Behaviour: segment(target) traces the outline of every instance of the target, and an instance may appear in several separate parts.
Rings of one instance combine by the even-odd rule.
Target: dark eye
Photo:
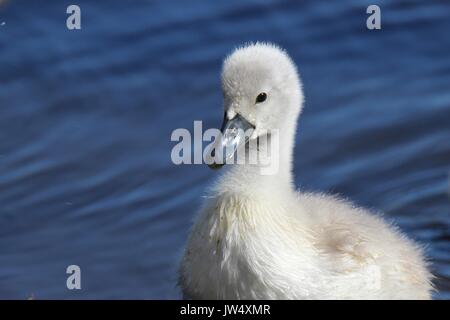
[[[267,97],[267,94],[263,92],[264,93],[261,93],[257,96],[256,101],[256,103],[260,103],[265,101]]]

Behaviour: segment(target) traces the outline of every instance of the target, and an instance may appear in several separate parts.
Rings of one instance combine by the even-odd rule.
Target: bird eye
[[[256,103],[260,103],[265,101],[267,97],[267,94],[263,92],[259,94],[256,99]]]

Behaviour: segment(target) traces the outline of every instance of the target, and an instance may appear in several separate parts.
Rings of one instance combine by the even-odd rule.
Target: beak
[[[237,114],[233,119],[228,119],[226,113],[225,113],[221,130],[222,134],[221,138],[215,148],[211,153],[215,160],[209,167],[213,169],[221,168],[228,160],[232,159],[234,155],[240,146],[243,146],[247,143],[255,128],[256,127],[239,114]]]

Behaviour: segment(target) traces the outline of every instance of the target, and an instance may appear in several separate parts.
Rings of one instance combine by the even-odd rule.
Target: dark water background
[[[306,101],[299,127],[295,157],[296,184],[303,190],[325,191],[344,195],[359,204],[383,212],[392,219],[411,237],[427,246],[439,291],[435,298],[450,299],[450,205],[449,201],[450,131],[450,3],[446,1],[377,1],[382,11],[382,31],[368,31],[365,26],[367,6],[373,2],[355,1],[318,2],[223,1],[75,1],[82,9],[82,31],[68,31],[65,26],[67,1],[11,1],[0,12],[0,66],[0,298],[180,298],[174,270],[205,187],[218,175],[204,166],[174,166],[170,160],[170,133],[176,128],[193,129],[193,120],[204,120],[204,129],[220,125],[222,110],[219,76],[222,58],[236,46],[247,41],[263,40],[275,42],[286,48],[298,65],[303,79]],[[82,291],[66,290],[66,266],[78,264],[82,271]]]

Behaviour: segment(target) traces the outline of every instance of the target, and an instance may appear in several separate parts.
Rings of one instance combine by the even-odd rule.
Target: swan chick
[[[244,147],[261,155],[265,148],[251,143],[265,137],[269,144],[277,142],[277,155],[264,153],[263,162],[226,165],[213,163],[211,167],[223,167],[224,172],[211,188],[193,227],[179,268],[179,283],[185,298],[196,299],[430,299],[432,290],[431,277],[421,247],[410,240],[394,226],[373,213],[334,196],[298,192],[293,184],[292,161],[298,117],[302,110],[304,100],[301,81],[296,66],[286,52],[273,44],[257,43],[238,48],[224,60],[222,75],[222,89],[224,97],[224,137],[221,147],[231,147],[231,154]],[[250,130],[251,135],[248,140],[234,138],[227,129]],[[262,174],[261,169],[276,158],[277,170],[271,174]]]

